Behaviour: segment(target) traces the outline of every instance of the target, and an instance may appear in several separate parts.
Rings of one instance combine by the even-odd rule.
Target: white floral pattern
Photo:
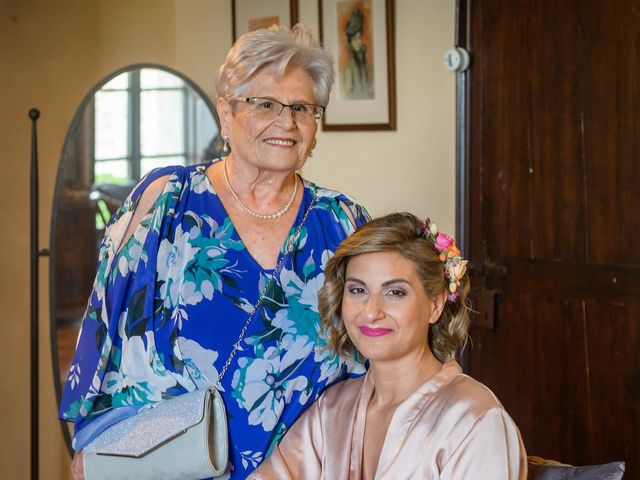
[[[216,367],[216,361],[219,357],[218,352],[203,347],[195,340],[178,337],[176,344],[178,352],[175,353],[184,361],[190,376],[194,383],[196,388],[202,389],[212,385],[217,385],[219,378],[219,373]]]
[[[312,345],[305,337],[294,339],[290,336],[285,336],[281,344],[282,351],[275,347],[269,347],[265,349],[260,344],[255,350],[255,358],[242,357],[238,363],[239,369],[235,371],[232,383],[234,390],[233,396],[237,399],[239,405],[249,413],[249,425],[260,425],[266,432],[274,429],[286,402],[290,402],[294,392],[302,392],[308,387],[308,379],[301,375],[295,375],[296,365],[306,358],[312,350]]]

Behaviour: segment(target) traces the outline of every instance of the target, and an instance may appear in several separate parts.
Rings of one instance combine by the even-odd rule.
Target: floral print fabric
[[[230,478],[246,478],[308,405],[329,385],[344,378],[365,373],[362,364],[346,362],[325,348],[326,341],[319,329],[317,293],[324,280],[323,267],[340,242],[355,229],[345,209],[349,210],[358,227],[369,219],[367,212],[348,196],[304,182],[303,201],[291,233],[297,231],[277,271],[262,269],[246,249],[205,173],[208,164],[186,167],[168,167],[151,172],[131,193],[110,224],[100,249],[98,270],[61,402],[60,417],[75,423],[74,448],[79,450],[110,424],[172,396],[216,384],[243,326],[262,292],[266,290],[261,309],[257,311],[219,387],[227,408],[230,440]],[[163,191],[125,245],[119,246],[142,192],[153,180],[171,175]],[[302,228],[297,229],[308,207],[310,212]]]

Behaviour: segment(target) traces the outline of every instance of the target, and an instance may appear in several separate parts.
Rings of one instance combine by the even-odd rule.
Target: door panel
[[[586,438],[587,426],[582,420],[586,415],[586,406],[582,401],[587,391],[584,343],[576,340],[584,337],[580,304],[576,301],[566,301],[543,296],[521,295],[501,295],[496,312],[498,318],[495,331],[477,330],[472,333],[473,342],[470,375],[488,383],[519,426],[527,449],[528,453],[548,458],[565,459],[570,456],[566,443],[567,436],[575,438]],[[551,435],[561,430],[564,435]]]
[[[595,443],[594,447],[602,461],[613,458],[628,458],[633,464],[633,472],[630,464],[625,479],[638,478],[639,467],[637,463],[638,459],[640,440],[640,330],[639,326],[640,308],[638,304],[620,303],[586,302],[586,332],[590,371],[591,398],[597,399],[591,402],[591,412],[592,433]]]
[[[529,453],[573,464],[591,464],[623,459],[627,462],[627,478],[640,478],[640,166],[640,4],[620,0],[596,1],[505,0],[459,1],[458,43],[471,51],[472,65],[464,77],[466,122],[461,162],[468,180],[463,192],[465,249],[469,256],[477,305],[483,309],[474,321],[464,363],[470,374],[492,388],[518,423]]]

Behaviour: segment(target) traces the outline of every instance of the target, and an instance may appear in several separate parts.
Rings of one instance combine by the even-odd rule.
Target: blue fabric
[[[210,164],[185,167],[168,167],[151,172],[132,192],[109,225],[100,250],[98,271],[61,401],[60,417],[75,424],[74,448],[79,450],[108,426],[142,408],[146,408],[166,398],[215,384],[252,307],[274,272],[262,269],[246,249],[204,171]],[[340,242],[354,229],[344,207],[360,225],[370,219],[365,209],[349,197],[305,181],[302,204],[292,231],[299,225],[315,194],[316,199],[308,217],[267,294],[221,384],[229,421],[231,478],[246,478],[299,415],[327,386],[339,380],[364,373],[363,364],[345,361],[323,348],[327,340],[320,334],[316,295],[324,280],[323,267]],[[134,233],[120,249],[119,245],[142,192],[152,181],[170,174],[166,187]]]

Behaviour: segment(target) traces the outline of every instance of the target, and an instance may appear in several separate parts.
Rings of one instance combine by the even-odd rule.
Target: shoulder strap
[[[234,344],[233,348],[221,370],[214,388],[219,388],[222,380],[238,350],[247,330],[251,323],[256,313],[260,308],[265,296],[281,271],[284,265],[284,261],[291,252],[295,251],[294,245],[298,240],[300,232],[307,219],[307,218],[315,203],[318,190],[314,189],[312,198],[306,210],[304,215],[296,229],[288,237],[275,269],[271,277],[265,286],[256,303],[253,307],[239,335],[237,340]]]

